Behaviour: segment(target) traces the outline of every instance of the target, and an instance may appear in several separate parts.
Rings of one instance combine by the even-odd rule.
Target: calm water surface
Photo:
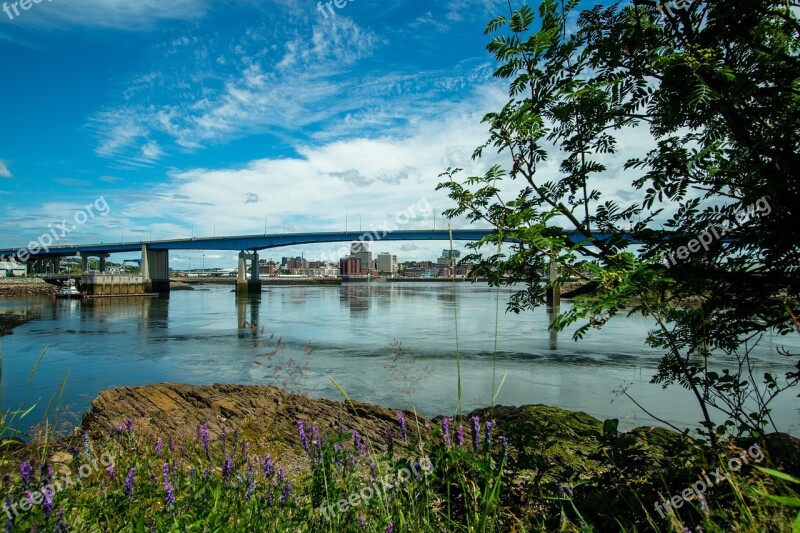
[[[464,410],[490,405],[493,387],[493,355],[496,349],[495,390],[504,381],[495,403],[510,405],[543,403],[586,412],[599,418],[619,418],[623,427],[657,423],[614,391],[623,385],[655,415],[679,426],[695,425],[700,418],[699,410],[685,391],[649,384],[661,354],[643,345],[652,321],[639,317],[618,317],[602,330],[593,330],[581,342],[572,341],[570,332],[555,335],[546,329],[551,317],[547,308],[519,315],[505,314],[505,303],[512,291],[479,284],[376,283],[335,286],[266,287],[261,298],[237,299],[229,286],[203,286],[194,291],[174,291],[169,299],[135,298],[83,302],[42,300],[0,300],[0,312],[32,312],[41,317],[0,340],[2,400],[4,410],[38,403],[28,420],[41,421],[47,404],[66,382],[58,412],[83,413],[100,390],[168,381],[201,385],[217,383],[274,384],[317,397],[343,399],[332,380],[342,386],[352,399],[398,408],[415,408],[425,415],[451,414],[458,408],[456,352],[460,351]],[[786,372],[792,366],[775,353],[778,345],[800,351],[800,335],[762,341],[755,356],[761,371]],[[800,435],[800,406],[795,394],[787,394],[773,406],[777,429]],[[33,365],[44,348],[46,353],[32,376]]]

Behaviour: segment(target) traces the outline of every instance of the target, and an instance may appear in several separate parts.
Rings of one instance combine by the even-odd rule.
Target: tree
[[[800,370],[756,378],[749,352],[766,332],[788,335],[797,326],[800,263],[798,213],[800,198],[798,142],[800,138],[800,27],[796,1],[748,0],[733,2],[693,2],[681,8],[642,1],[629,5],[600,6],[578,13],[576,30],[567,33],[579,2],[544,0],[536,15],[527,4],[489,22],[485,34],[494,34],[487,47],[499,64],[494,76],[509,81],[509,102],[500,110],[485,116],[490,138],[473,153],[476,160],[492,147],[508,162],[459,182],[459,169],[446,171],[440,185],[457,204],[444,214],[490,224],[496,232],[476,244],[465,261],[477,261],[477,270],[494,284],[524,284],[510,299],[508,309],[517,313],[544,303],[546,279],[542,275],[552,257],[564,268],[556,286],[572,275],[598,284],[597,297],[577,303],[552,324],[557,330],[582,320],[576,339],[626,309],[652,316],[657,324],[646,342],[665,351],[653,383],[678,384],[695,396],[703,412],[702,433],[714,444],[726,433],[761,435],[769,421],[769,402],[780,392],[798,383]],[[620,136],[633,131],[652,138],[652,149],[623,163],[642,199],[624,205],[601,191],[609,163],[619,159]],[[709,370],[709,359],[719,356],[736,363],[722,374]],[[497,244],[504,238],[516,242],[506,254]],[[558,171],[547,171],[551,157],[558,157]]]

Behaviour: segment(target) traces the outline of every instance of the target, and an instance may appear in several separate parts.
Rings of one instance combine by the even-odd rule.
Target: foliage
[[[448,169],[440,186],[456,204],[444,214],[490,225],[497,231],[476,244],[465,261],[479,261],[478,272],[494,284],[522,284],[507,306],[516,313],[543,304],[546,289],[576,278],[597,284],[597,297],[578,301],[552,324],[558,330],[583,320],[574,337],[580,338],[592,327],[601,327],[618,312],[639,312],[656,319],[647,343],[665,351],[653,383],[683,387],[696,399],[703,413],[702,434],[714,445],[724,434],[761,436],[769,422],[770,401],[800,380],[800,361],[782,377],[767,373],[758,378],[750,353],[765,332],[784,336],[792,331],[800,289],[800,237],[796,219],[800,196],[797,147],[800,136],[800,35],[796,1],[693,2],[681,9],[663,10],[650,1],[596,7],[576,14],[577,1],[543,0],[537,13],[527,4],[489,22],[485,32],[493,35],[487,47],[497,62],[496,77],[508,81],[510,100],[501,110],[485,115],[490,138],[473,153],[476,160],[492,147],[508,168],[496,163],[483,175],[457,180],[459,169]],[[600,192],[619,169],[624,169],[642,198],[622,192],[620,201]],[[620,161],[621,146],[645,127],[652,147],[639,157]],[[554,283],[543,275],[552,258],[563,268]],[[726,363],[728,371],[710,369],[715,357]],[[513,243],[508,253],[495,251],[502,239]]]
[[[299,438],[308,452],[308,464],[287,470],[268,454],[256,454],[236,431],[212,443],[204,425],[198,426],[198,439],[186,442],[161,441],[137,433],[128,419],[109,437],[91,442],[88,433],[66,450],[41,461],[24,455],[2,453],[5,478],[6,530],[112,531],[379,531],[497,531],[498,526],[514,520],[500,510],[505,452],[500,440],[473,450],[472,439],[460,440],[461,431],[453,425],[446,440],[443,433],[415,444],[420,457],[400,457],[388,446],[362,438],[357,430],[342,430],[323,436],[313,426],[307,436],[302,421],[298,421]],[[24,511],[19,503],[26,499],[36,503]]]

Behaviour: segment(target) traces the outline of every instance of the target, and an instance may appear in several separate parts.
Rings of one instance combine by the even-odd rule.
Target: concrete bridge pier
[[[239,263],[236,290],[237,294],[260,294],[262,289],[262,285],[259,274],[259,261],[258,254],[255,250],[252,254],[248,254],[243,251],[239,255]],[[246,274],[248,267],[247,261],[250,261],[250,280],[247,279]]]
[[[558,270],[557,256],[554,251],[551,255],[549,269],[549,281],[551,285],[546,290],[546,299],[547,305],[554,307],[560,307],[561,297],[561,291],[560,286],[554,284],[558,277]]]
[[[143,278],[145,292],[150,293],[157,293],[160,295],[169,295],[170,290],[168,250],[150,250],[146,245],[142,245],[142,258],[140,270]]]
[[[94,252],[90,253],[86,253],[80,252],[81,262],[81,270],[83,274],[89,273],[89,268],[90,266],[89,261],[91,257],[99,257],[99,267],[98,269],[100,273],[106,273],[106,261],[109,256],[110,258],[110,253],[100,253]]]

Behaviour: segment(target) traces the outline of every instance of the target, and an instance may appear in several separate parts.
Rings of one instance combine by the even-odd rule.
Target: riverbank
[[[50,284],[39,278],[0,278],[0,298],[15,298],[31,296],[47,296],[54,297],[57,293],[59,289],[55,286]]]
[[[11,334],[13,333],[13,329],[26,323],[34,319],[34,317],[30,315],[4,314],[0,314],[0,337]]]
[[[97,517],[119,517],[115,530],[187,530],[193,524],[214,524],[214,530],[262,530],[287,531],[387,531],[392,523],[402,531],[427,531],[432,523],[449,530],[474,530],[486,518],[500,531],[656,531],[698,529],[755,531],[780,530],[793,519],[792,511],[764,497],[762,491],[774,493],[781,487],[752,466],[769,466],[797,476],[800,465],[800,441],[784,435],[770,434],[763,443],[731,442],[715,454],[684,435],[661,428],[642,427],[619,433],[613,421],[602,422],[586,414],[542,405],[477,409],[461,418],[427,418],[374,405],[315,399],[267,386],[158,384],[144,387],[125,387],[101,392],[72,438],[51,443],[43,454],[40,445],[1,452],[0,474],[11,473],[9,492],[15,502],[33,490],[18,472],[68,471],[71,464],[81,472],[82,485],[58,495],[54,506],[68,509],[64,519],[74,530],[101,528]],[[47,522],[38,509],[18,518],[23,531]],[[50,464],[18,466],[29,455],[50,457]],[[699,478],[704,486],[696,489],[703,506],[690,502]],[[387,474],[399,482],[380,485]],[[712,485],[708,475],[719,474]]]
[[[341,285],[343,280],[336,278],[276,278],[266,277],[260,279],[262,286],[279,286],[308,285],[312,286],[323,285]],[[200,278],[178,277],[169,279],[172,284],[183,284],[191,286],[202,285],[206,284],[213,285],[227,285],[234,286],[237,282],[237,278],[233,277],[218,277]]]

